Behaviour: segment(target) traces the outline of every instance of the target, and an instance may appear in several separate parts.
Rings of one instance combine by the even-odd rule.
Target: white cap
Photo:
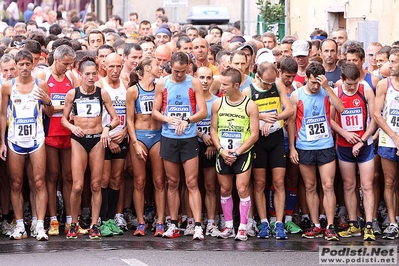
[[[308,56],[309,54],[310,47],[309,43],[305,40],[296,40],[292,45],[293,56]]]
[[[266,48],[262,48],[258,50],[256,56],[255,63],[259,65],[260,64],[264,62],[274,63],[276,62],[271,50]]]

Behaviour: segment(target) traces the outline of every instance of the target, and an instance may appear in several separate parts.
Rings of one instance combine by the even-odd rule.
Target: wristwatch
[[[182,121],[186,121],[189,125],[190,124],[190,120],[189,117],[184,116],[183,118],[182,116]]]
[[[112,128],[111,124],[104,125],[106,126],[104,127],[109,128],[109,131],[113,130],[112,129]]]
[[[236,152],[232,152],[231,155],[237,157],[238,157],[238,154]]]
[[[52,101],[50,99],[50,102],[44,105],[51,107],[49,106],[52,106]]]

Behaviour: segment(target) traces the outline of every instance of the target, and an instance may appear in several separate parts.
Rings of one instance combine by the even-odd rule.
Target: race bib
[[[206,134],[210,134],[210,119],[204,119],[204,120],[197,122],[197,129],[198,131]]]
[[[241,146],[242,142],[242,133],[240,132],[235,132],[223,131],[221,132],[220,143],[223,148],[223,149],[234,150],[238,149]]]
[[[279,129],[280,129],[280,120],[277,120],[270,128],[270,133],[273,133]],[[276,108],[272,110],[264,111],[259,112],[262,114],[263,113],[270,113],[275,112],[273,113],[278,113]],[[259,129],[262,130],[263,125],[264,127],[265,122],[263,120],[259,120]]]
[[[142,114],[151,114],[153,108],[154,94],[145,94],[143,95],[139,95],[140,109]]]
[[[35,139],[36,137],[36,122],[35,118],[31,117],[32,118],[20,118],[15,120],[15,130],[16,140],[19,141],[30,141]]]
[[[189,117],[190,115],[190,109],[188,105],[170,105],[168,106],[167,107],[167,116],[170,117],[175,116],[180,117],[181,120],[184,117]],[[176,129],[176,125],[174,125],[168,124],[168,128],[171,129]],[[189,128],[188,126],[187,128]]]
[[[53,106],[61,105],[65,105],[65,98],[66,94],[64,93],[51,93],[51,95],[50,95]],[[57,112],[52,115],[52,117],[62,117],[63,112]]]
[[[322,139],[330,137],[329,136],[327,121],[325,116],[314,116],[316,117],[305,118],[305,125],[307,141],[312,141]]]
[[[359,131],[364,129],[363,120],[362,108],[358,107],[360,108],[349,108],[344,110],[341,114],[341,125],[344,130],[349,131]]]
[[[126,125],[126,108],[119,108],[115,107],[115,110],[118,117],[120,121],[120,124],[119,124],[121,128],[124,128]],[[110,121],[108,122],[111,122],[111,117],[109,116],[110,117]]]
[[[395,133],[399,133],[399,109],[390,108],[388,112],[387,121],[387,122],[390,127]]]
[[[101,107],[98,99],[96,100],[88,100],[76,101],[76,103],[77,115],[80,117],[96,117],[101,115]]]

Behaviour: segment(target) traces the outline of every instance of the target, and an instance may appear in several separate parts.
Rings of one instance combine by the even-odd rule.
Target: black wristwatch
[[[238,157],[238,154],[236,152],[232,152],[231,155],[237,157]]]
[[[189,125],[190,124],[190,120],[189,117],[184,117],[186,116],[182,117],[182,121],[186,121]]]
[[[363,140],[362,138],[362,142],[366,147],[367,145],[367,140]]]
[[[52,101],[50,99],[50,102],[44,105],[51,107],[49,106],[52,106]]]
[[[110,129],[109,130],[110,132],[112,130],[112,128],[111,124],[107,124],[107,125],[104,126]]]

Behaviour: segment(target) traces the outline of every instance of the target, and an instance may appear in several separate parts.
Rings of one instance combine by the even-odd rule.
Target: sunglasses
[[[260,76],[261,75],[257,75],[257,76],[263,84],[268,85],[269,85],[269,86],[274,84],[275,82],[276,81],[271,82],[267,82],[263,80]]]

